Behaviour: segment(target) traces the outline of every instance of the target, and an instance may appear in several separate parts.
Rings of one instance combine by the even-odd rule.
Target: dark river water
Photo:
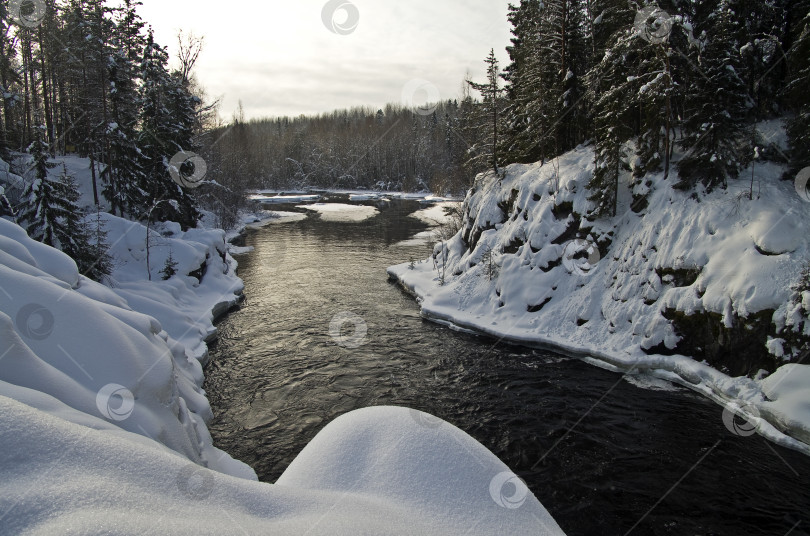
[[[262,481],[274,482],[306,444],[332,419],[355,409],[378,405],[398,405],[421,409],[453,423],[484,444],[520,476],[569,535],[671,534],[676,535],[810,535],[810,457],[770,444],[758,435],[743,438],[730,433],[723,424],[720,407],[685,389],[654,390],[638,387],[627,378],[561,355],[513,346],[458,332],[421,320],[417,303],[386,279],[388,265],[428,257],[427,245],[400,244],[426,227],[406,214],[419,208],[416,203],[399,202],[359,225],[328,223],[315,219],[268,227],[246,237],[256,251],[239,259],[247,297],[245,304],[220,324],[220,339],[213,347],[205,387],[216,417],[210,426],[216,445],[254,468]],[[344,312],[361,316],[369,327],[364,345],[354,349],[339,347],[329,335],[331,319]]]

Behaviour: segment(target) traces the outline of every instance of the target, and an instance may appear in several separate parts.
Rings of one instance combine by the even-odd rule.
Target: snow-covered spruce
[[[785,169],[772,163],[758,163],[755,173],[761,183],[762,197],[748,200],[749,181],[732,182],[728,190],[691,195],[672,189],[673,178],[664,181],[663,174],[648,175],[644,193],[625,186],[619,192],[619,217],[591,222],[584,217],[592,207],[586,187],[593,173],[594,156],[591,147],[581,147],[545,164],[509,166],[502,178],[489,173],[479,177],[464,203],[464,227],[454,238],[436,246],[434,261],[390,267],[389,274],[417,297],[427,318],[522,343],[551,346],[586,358],[599,365],[626,371],[649,371],[697,390],[725,405],[746,408],[763,436],[810,454],[810,366],[786,363],[797,358],[810,334],[810,293],[795,290],[810,252],[810,205],[796,194],[793,183],[779,180]],[[633,195],[647,197],[645,209],[633,203]],[[750,168],[741,175],[751,177]]]

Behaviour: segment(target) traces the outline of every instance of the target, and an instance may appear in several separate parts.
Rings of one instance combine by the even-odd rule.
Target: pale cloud
[[[206,45],[196,73],[211,95],[223,96],[222,116],[228,118],[242,99],[247,117],[319,113],[352,106],[380,107],[389,102],[399,102],[404,85],[413,78],[425,79],[437,87],[443,99],[458,97],[466,71],[480,80],[484,75],[484,59],[492,47],[504,65],[508,58],[504,49],[509,43],[509,25],[506,19],[508,0],[427,0],[393,1],[351,0],[360,14],[359,24],[353,34],[341,35],[330,32],[322,21],[322,10],[326,0],[265,1],[179,0],[143,0],[141,15],[155,30],[157,39],[174,54],[176,50],[176,33],[181,29],[205,36]]]

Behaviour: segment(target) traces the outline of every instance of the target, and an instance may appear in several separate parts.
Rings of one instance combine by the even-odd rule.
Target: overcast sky
[[[412,99],[417,103],[436,93],[443,99],[458,97],[467,69],[481,82],[485,72],[484,59],[493,47],[504,66],[508,58],[504,49],[509,43],[509,24],[506,19],[508,0],[331,0],[325,13],[326,0],[245,1],[241,0],[142,0],[141,16],[154,28],[157,40],[176,56],[176,34],[181,29],[205,37],[205,48],[197,66],[197,75],[211,96],[223,96],[222,117],[229,120],[241,98],[247,118],[318,113],[359,105],[380,107],[387,103]]]

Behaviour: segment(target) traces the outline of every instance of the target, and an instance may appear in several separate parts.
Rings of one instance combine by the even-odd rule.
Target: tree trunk
[[[94,203],[96,207],[100,206],[99,199],[97,184],[96,172],[94,156],[93,152],[91,151],[89,156],[90,158],[90,165],[93,191]]]
[[[44,116],[47,133],[47,138],[51,154],[53,155],[55,150],[54,144],[53,123],[51,112],[50,98],[48,82],[48,71],[45,58],[46,55],[44,41],[42,24],[39,27],[40,55],[42,83],[42,90],[45,118]]]

